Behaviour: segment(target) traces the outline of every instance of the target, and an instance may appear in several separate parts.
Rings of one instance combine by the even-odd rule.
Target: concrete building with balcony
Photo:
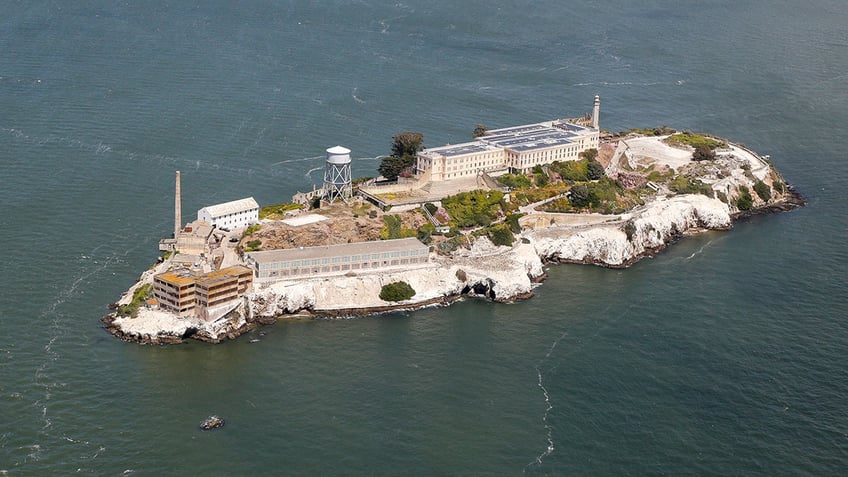
[[[253,270],[241,265],[238,265],[207,273],[199,273],[186,269],[166,272],[155,276],[153,283],[153,293],[161,308],[184,317],[196,317],[208,320],[215,319],[238,305],[238,299],[248,292],[253,280]]]

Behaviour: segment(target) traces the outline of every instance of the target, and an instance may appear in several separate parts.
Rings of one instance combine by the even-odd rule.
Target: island
[[[131,286],[102,319],[108,331],[122,340],[154,344],[179,343],[191,338],[216,344],[281,319],[358,315],[445,305],[467,296],[507,303],[531,297],[550,263],[579,263],[621,269],[658,252],[685,235],[732,228],[734,221],[755,214],[789,210],[805,203],[765,156],[724,138],[663,127],[612,132],[599,128],[600,98],[595,95],[592,114],[492,130],[478,124],[468,142],[425,149],[421,134],[407,131],[394,136],[390,155],[382,159],[377,178],[352,179],[350,150],[339,145],[328,149],[323,184],[281,203],[262,207],[251,197],[201,208],[192,222],[182,224],[180,173],[176,171],[174,233],[159,242],[160,259]]]

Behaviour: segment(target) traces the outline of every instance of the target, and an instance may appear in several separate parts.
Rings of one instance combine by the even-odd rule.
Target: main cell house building
[[[418,153],[416,164],[416,174],[424,180],[443,181],[475,176],[483,172],[509,171],[515,173],[525,173],[531,171],[535,166],[549,164],[555,161],[565,161],[578,160],[580,152],[599,147],[599,130],[598,121],[600,98],[595,96],[592,120],[555,120],[488,131],[482,136],[471,142],[434,148],[424,149]]]
[[[245,227],[259,222],[259,206],[252,196],[243,199],[205,207],[197,211],[197,219],[217,228],[231,230]]]

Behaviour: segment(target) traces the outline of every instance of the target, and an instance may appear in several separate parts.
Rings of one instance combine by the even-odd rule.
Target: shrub
[[[773,187],[776,192],[780,194],[783,194],[786,190],[785,184],[781,181],[777,180],[773,180]]]
[[[526,214],[519,213],[513,213],[515,214],[510,214],[506,216],[505,222],[513,233],[520,233],[521,227],[519,221],[520,218]]]
[[[692,161],[711,161],[715,159],[715,153],[712,149],[705,145],[699,145],[695,150],[692,155]]]
[[[582,184],[579,184],[572,187],[570,191],[570,200],[573,206],[580,208],[585,207],[589,205],[589,190],[587,186]]]
[[[417,233],[417,239],[423,243],[429,245],[432,241],[432,235],[435,230],[435,226],[431,223],[428,222],[418,228]]]
[[[578,156],[579,157],[586,160],[590,163],[595,161],[599,151],[595,148],[590,148],[579,153]]]
[[[669,189],[679,194],[700,194],[712,197],[712,187],[708,184],[703,183],[702,181],[696,178],[688,177],[683,175],[679,175],[672,180],[669,184]]]
[[[736,204],[737,208],[741,211],[746,211],[751,209],[753,205],[753,200],[748,188],[744,186],[740,186],[740,195],[736,200]]]
[[[543,172],[540,173],[535,175],[535,185],[538,187],[544,187],[548,185],[549,183],[549,179],[547,175]]]
[[[545,204],[541,207],[542,210],[547,212],[562,213],[567,213],[572,211],[573,207],[571,202],[569,199],[561,198],[552,201]]]
[[[151,284],[145,284],[140,286],[133,292],[133,296],[129,304],[119,306],[117,311],[120,316],[127,316],[136,317],[140,306],[144,303],[148,296],[151,288]]]
[[[770,187],[761,180],[758,180],[753,187],[754,190],[761,200],[765,202],[769,201],[771,197],[771,191]]]
[[[444,208],[458,227],[488,226],[501,212],[501,202],[503,198],[503,193],[498,191],[490,191],[476,190],[478,191],[465,192],[442,199],[442,204]]]
[[[530,179],[526,176],[521,174],[505,174],[497,177],[497,181],[503,185],[512,189],[528,189],[531,187],[531,183]]]
[[[632,241],[634,235],[636,231],[636,227],[634,222],[631,220],[627,222],[626,222],[624,226],[623,230],[625,233],[628,241]]]
[[[413,297],[416,293],[415,290],[406,282],[400,281],[387,284],[382,287],[379,296],[384,301],[394,301],[394,302],[407,300]]]
[[[500,246],[511,246],[514,241],[514,237],[507,224],[499,224],[489,229],[487,235],[493,244]]]
[[[257,251],[260,249],[262,243],[261,240],[256,239],[258,240],[252,240],[246,243],[244,251],[246,252]]]
[[[675,134],[665,140],[668,144],[675,145],[687,145],[696,148],[696,149],[701,146],[705,146],[712,150],[718,147],[723,147],[727,145],[724,142],[701,134],[686,132]]]
[[[587,166],[587,178],[590,180],[596,180],[604,177],[605,173],[604,167],[596,160],[590,160]]]
[[[617,198],[618,186],[615,181],[605,177],[595,183],[588,184],[589,205],[594,207],[606,202],[610,202],[614,204]]]
[[[578,161],[554,161],[550,166],[551,170],[552,170],[559,174],[562,179],[568,181],[588,181],[588,167],[589,161],[585,160],[580,160]]]
[[[261,207],[258,214],[260,219],[265,219],[265,218],[277,220],[285,217],[285,213],[289,211],[298,210],[303,208],[303,205],[294,203],[285,202],[283,203]]]

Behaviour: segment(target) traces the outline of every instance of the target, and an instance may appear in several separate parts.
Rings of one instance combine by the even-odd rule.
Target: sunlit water
[[[5,253],[0,281],[0,475],[366,474],[389,475],[529,475],[841,474],[848,463],[848,347],[844,195],[848,113],[848,8],[836,0],[765,2],[654,2],[337,2],[97,2],[1,2],[0,29],[0,242]],[[99,317],[156,257],[156,242],[171,230],[173,170],[182,170],[184,217],[202,206],[252,195],[262,204],[277,202],[320,181],[324,148],[340,144],[353,149],[355,176],[372,174],[395,132],[421,131],[428,146],[465,141],[478,122],[494,128],[586,113],[595,93],[602,97],[601,124],[606,129],[662,125],[714,132],[770,155],[779,169],[811,202],[806,209],[739,222],[733,231],[689,238],[623,272],[583,266],[555,266],[534,299],[508,306],[470,300],[445,308],[354,319],[283,322],[224,345],[142,346],[120,342],[102,330]],[[226,418],[225,428],[204,434],[196,426],[211,413]]]

